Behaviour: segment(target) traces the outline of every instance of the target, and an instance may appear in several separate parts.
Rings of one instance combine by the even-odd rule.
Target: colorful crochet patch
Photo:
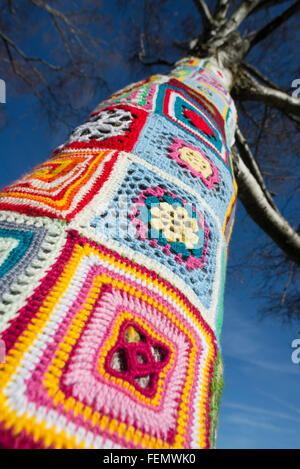
[[[177,80],[184,84],[187,90],[194,91],[197,96],[205,97],[207,101],[211,103],[218,111],[225,122],[225,132],[228,149],[234,144],[235,125],[237,118],[237,112],[234,103],[230,94],[226,89],[226,80],[223,74],[214,63],[209,60],[195,58],[190,61],[183,60],[177,63],[176,68],[172,74]]]
[[[166,119],[160,115],[155,113],[150,115],[133,150],[133,153],[144,159],[154,167],[158,167],[194,189],[213,209],[214,213],[218,216],[219,220],[223,223],[233,192],[231,173],[223,163],[209,147],[198,139],[192,134],[186,132],[171,121]]]
[[[169,155],[179,164],[184,167],[188,169],[194,177],[200,178],[205,185],[210,189],[213,189],[219,185],[219,176],[217,168],[212,164],[202,151],[195,147],[188,145],[182,140],[175,138],[172,145],[170,146],[170,150]]]
[[[163,251],[169,255],[173,253],[177,262],[182,263],[189,269],[201,268],[205,265],[206,255],[208,247],[209,231],[205,224],[203,216],[197,212],[196,207],[189,205],[181,198],[168,191],[157,186],[157,187],[147,189],[140,194],[130,218],[136,226],[140,239],[144,241],[148,239],[150,245],[156,247],[163,246]]]
[[[233,227],[235,214],[237,198],[237,191],[235,191],[230,204],[225,218],[223,230],[227,245],[229,243]]]
[[[157,75],[133,84],[114,94],[109,98],[101,103],[96,109],[95,112],[97,112],[103,109],[108,106],[119,104],[128,104],[135,107],[143,109],[148,112],[153,112],[159,83],[165,81],[165,77],[161,75]]]
[[[65,234],[61,225],[55,222],[51,223],[46,219],[38,219],[16,214],[9,214],[6,212],[0,212],[0,332],[4,330],[12,319],[18,314],[18,309],[24,305],[27,296],[31,294],[45,273],[46,270],[58,255],[64,243],[65,238]]]
[[[206,144],[221,160],[227,166],[229,166],[229,161],[228,152],[223,135],[217,125],[202,108],[183,91],[168,85],[160,85],[156,103],[156,111],[172,121],[178,126],[195,135],[198,139]]]
[[[166,369],[171,355],[170,350],[165,344],[162,338],[159,342],[156,332],[151,329],[149,325],[143,327],[139,321],[129,320],[123,320],[119,328],[119,334],[115,343],[112,348],[108,350],[107,354],[104,358],[104,369],[110,374],[118,378],[122,381],[127,381],[131,386],[134,389],[148,397],[154,397],[157,393],[159,377],[163,369]]]
[[[7,346],[6,364],[1,365],[0,382],[0,443],[5,446],[28,447],[35,441],[35,447],[58,448],[90,448],[113,447],[136,448],[205,448],[210,446],[212,434],[210,429],[211,391],[217,352],[214,335],[199,313],[178,290],[155,273],[99,245],[70,232],[62,254],[11,326],[2,336]]]
[[[43,215],[69,220],[73,218],[93,197],[100,189],[109,176],[117,157],[117,153],[112,151],[86,150],[80,150],[72,152],[64,151],[34,169],[31,173],[5,189],[0,194],[0,210],[12,210],[34,216]]]
[[[106,107],[98,112],[92,113],[86,122],[74,130],[68,142],[64,145],[64,149],[68,148],[73,149],[86,149],[105,148],[118,149],[127,151],[131,151],[138,138],[139,134],[145,123],[148,114],[145,110],[126,104],[120,104]]]
[[[185,94],[185,95],[190,97],[204,112],[208,114],[218,127],[225,139],[224,119],[218,108],[203,94],[197,92],[192,88],[188,86],[182,81],[171,78],[167,83],[175,89],[182,90]]]
[[[194,84],[191,86],[187,86],[193,90],[199,90],[198,86],[207,85],[216,93],[223,96],[223,98],[226,102],[234,107],[233,101],[226,87],[226,78],[213,59],[203,59],[193,58],[188,60],[184,59],[177,62],[175,70],[172,73],[172,77],[176,77],[176,79],[185,83],[189,82]],[[223,108],[218,108],[219,112]]]

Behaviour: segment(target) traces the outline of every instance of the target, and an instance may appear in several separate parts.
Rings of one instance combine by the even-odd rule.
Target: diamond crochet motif
[[[139,392],[150,397],[156,394],[159,375],[162,370],[168,363],[170,356],[168,348],[160,342],[153,339],[143,327],[127,320],[121,324],[118,339],[107,355],[105,366],[107,372],[132,384]]]

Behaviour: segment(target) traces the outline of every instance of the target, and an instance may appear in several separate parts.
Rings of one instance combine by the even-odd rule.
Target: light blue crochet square
[[[169,269],[193,290],[205,308],[209,309],[212,301],[213,286],[216,276],[218,246],[222,241],[220,237],[220,230],[215,219],[205,207],[200,199],[169,180],[152,171],[141,164],[134,162],[129,165],[121,183],[117,186],[107,207],[98,213],[90,222],[90,226],[94,228],[100,241],[102,236],[108,240],[114,240],[149,258],[158,262]],[[140,224],[140,217],[152,196],[154,200],[154,207],[160,206],[160,209],[173,208],[183,215],[189,226],[186,232],[192,236],[180,240],[180,231],[178,243],[172,242],[166,228],[154,225],[152,231],[146,229],[147,220]],[[202,248],[197,244],[197,240],[203,244]],[[206,257],[203,263],[203,251]],[[155,217],[155,209],[151,217]],[[192,219],[197,218],[197,223]]]
[[[220,159],[216,157],[211,149],[200,141],[190,133],[184,131],[176,126],[170,121],[164,117],[158,114],[151,114],[148,118],[146,123],[134,148],[133,153],[150,163],[182,181],[197,192],[211,207],[223,225],[227,210],[233,195],[233,186],[231,174]],[[206,157],[215,167],[218,175],[218,183],[213,188],[209,187],[200,177],[196,177],[190,170],[187,164],[183,165],[179,164],[172,156],[172,148],[179,141],[185,142],[187,146],[200,149],[204,153]]]

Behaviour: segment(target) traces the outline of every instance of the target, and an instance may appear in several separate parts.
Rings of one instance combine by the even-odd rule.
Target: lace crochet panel
[[[97,140],[101,140],[120,135],[125,135],[126,131],[130,131],[130,124],[132,121],[132,116],[130,112],[122,109],[110,109],[108,110],[104,110],[93,116],[84,124],[75,129],[72,133],[69,142],[71,143],[76,141],[81,142],[87,142],[94,139]]]

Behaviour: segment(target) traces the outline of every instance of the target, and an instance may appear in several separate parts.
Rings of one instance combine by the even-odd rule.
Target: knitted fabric
[[[209,448],[215,445],[219,401],[223,382],[220,343],[227,248],[233,224],[236,192],[229,148],[233,141],[236,112],[222,73],[212,61],[188,58],[179,62],[169,76],[157,75],[126,87],[101,103],[84,124],[75,129],[66,143],[57,148],[49,159],[0,193],[0,334],[6,350],[5,362],[0,365],[0,446],[7,448]]]

